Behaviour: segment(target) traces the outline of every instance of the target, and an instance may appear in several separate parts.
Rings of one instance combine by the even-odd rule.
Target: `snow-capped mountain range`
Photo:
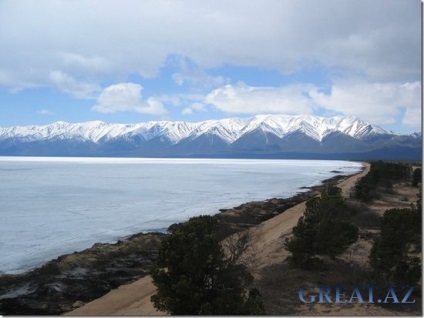
[[[365,153],[381,149],[393,151],[396,147],[404,148],[403,152],[416,149],[421,147],[421,132],[408,135],[400,135],[373,125],[354,117],[322,117],[307,115],[294,116],[284,115],[259,115],[252,118],[233,118],[192,123],[179,121],[156,121],[134,124],[109,124],[99,121],[76,123],[57,122],[44,126],[35,126],[0,128],[0,155],[42,155],[135,156],[156,156],[173,157],[177,156],[256,157],[294,157],[298,154],[336,155]]]
[[[169,139],[172,143],[177,143],[186,138],[195,138],[204,134],[215,135],[228,143],[232,143],[242,136],[258,129],[266,133],[271,133],[281,138],[291,133],[299,131],[320,142],[327,134],[337,131],[355,138],[360,138],[371,133],[380,134],[386,134],[391,133],[379,127],[373,126],[361,120],[351,117],[336,117],[328,118],[304,115],[304,116],[270,115],[260,115],[255,117],[247,119],[234,118],[218,120],[212,120],[195,123],[165,121],[149,122],[129,125],[123,124],[109,124],[99,121],[76,123],[57,122],[44,126],[35,126],[0,128],[0,138],[2,139],[14,137],[29,141],[55,139],[76,139],[90,141],[97,143],[103,141],[121,137],[132,137],[137,135],[148,141],[159,136]]]

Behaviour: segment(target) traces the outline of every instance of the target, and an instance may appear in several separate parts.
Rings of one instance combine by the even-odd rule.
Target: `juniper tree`
[[[421,210],[418,208],[410,209],[390,209],[385,212],[382,220],[380,237],[376,239],[372,248],[370,258],[370,262],[372,267],[376,273],[385,275],[391,282],[412,284],[417,282],[421,276],[421,224]]]
[[[152,272],[153,282],[157,288],[157,294],[151,298],[155,308],[176,315],[245,315],[264,314],[264,309],[258,290],[249,288],[252,278],[244,266],[233,262],[225,257],[223,249],[216,235],[219,222],[217,218],[210,216],[202,216],[191,219],[185,223],[172,227],[172,232],[163,242],[160,248],[156,266]]]
[[[291,259],[293,264],[299,267],[307,268],[311,266],[316,255],[325,255],[334,258],[341,253],[351,244],[356,241],[358,233],[358,228],[352,223],[350,213],[341,194],[341,190],[336,187],[328,187],[322,192],[320,197],[313,198],[306,203],[306,209],[303,216],[299,220],[297,224],[293,229],[293,235],[291,239],[286,239],[285,246],[292,254]]]

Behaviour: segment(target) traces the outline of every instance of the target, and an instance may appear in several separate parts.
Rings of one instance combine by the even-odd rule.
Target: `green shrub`
[[[370,262],[373,269],[376,273],[387,275],[388,279],[396,283],[407,283],[409,284],[417,282],[421,276],[421,260],[410,252],[414,250],[421,250],[421,211],[414,209],[390,209],[385,212],[382,220],[380,237],[374,243],[370,257]]]
[[[285,246],[291,253],[291,261],[295,266],[305,268],[310,268],[314,266],[317,260],[313,258],[317,255],[324,255],[333,258],[340,254],[351,244],[356,241],[358,234],[358,229],[352,222],[350,213],[341,195],[341,189],[334,187],[330,187],[323,191],[321,197],[317,197],[310,200],[306,203],[306,209],[304,215],[299,219],[298,223],[293,229],[293,237],[285,240]]]
[[[160,248],[156,266],[152,273],[153,281],[157,288],[157,294],[151,298],[155,308],[176,315],[244,315],[265,314],[258,290],[248,288],[253,278],[244,266],[232,262],[225,257],[222,247],[216,235],[219,225],[218,218],[210,216],[201,216],[191,219],[185,223],[173,227],[171,234],[163,241]]]

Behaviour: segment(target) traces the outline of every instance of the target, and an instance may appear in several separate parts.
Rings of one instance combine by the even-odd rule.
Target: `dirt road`
[[[275,263],[282,262],[288,255],[284,248],[284,237],[291,234],[292,229],[297,223],[304,211],[306,202],[302,202],[279,215],[250,229],[251,233],[251,246],[242,258],[253,275],[258,275],[260,269],[267,265]],[[164,313],[156,311],[149,299],[155,292],[155,288],[149,275],[137,281],[127,285],[121,286],[102,297],[66,314],[69,315],[164,315]],[[343,195],[347,197],[358,179],[368,173],[370,167],[368,163],[363,163],[365,168],[361,173],[354,175],[339,183]]]

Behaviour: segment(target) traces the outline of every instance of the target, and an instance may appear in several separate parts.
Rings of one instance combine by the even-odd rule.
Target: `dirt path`
[[[302,202],[279,215],[250,229],[251,233],[251,246],[242,259],[246,264],[254,276],[258,275],[260,269],[267,265],[277,263],[282,261],[287,257],[287,253],[284,249],[284,237],[291,234],[292,228],[297,224],[298,220],[304,211],[306,202]],[[113,290],[104,296],[66,314],[67,315],[164,315],[164,313],[156,311],[150,301],[150,297],[155,293],[155,288],[149,275],[137,281],[127,285],[121,286],[117,289]],[[370,167],[368,163],[363,163],[365,168],[362,172],[351,177],[339,183],[344,196],[348,197],[352,188],[358,179],[368,173]]]
[[[289,254],[284,248],[285,237],[291,234],[294,227],[305,210],[306,202],[303,202],[287,210],[283,213],[271,219],[264,222],[250,230],[250,246],[242,259],[245,264],[253,275],[257,276],[261,269],[265,266],[283,262]],[[352,189],[357,181],[369,172],[370,166],[368,163],[363,163],[364,167],[363,171],[355,175],[340,182],[338,185],[342,190],[342,195],[346,198],[348,198]]]
[[[150,297],[156,292],[156,288],[153,284],[150,276],[147,276],[133,283],[121,286],[100,298],[93,301],[71,312],[64,314],[67,315],[82,315],[86,316],[97,315],[163,315],[166,314],[156,310],[150,300]]]

